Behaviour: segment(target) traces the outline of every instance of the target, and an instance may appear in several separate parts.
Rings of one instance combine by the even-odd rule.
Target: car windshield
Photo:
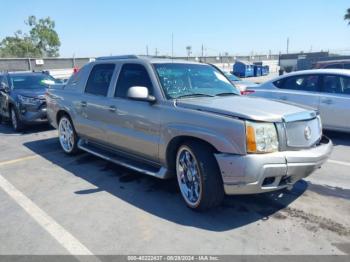
[[[21,74],[17,75],[10,75],[10,79],[13,89],[33,89],[44,88],[48,87],[48,86],[56,83],[56,81],[52,76],[45,74],[29,74],[27,75]]]
[[[222,73],[211,66],[199,64],[165,63],[161,63],[159,64],[154,64],[157,73],[164,91],[168,99],[174,99],[188,97],[211,96],[215,96],[223,94],[228,95],[228,94],[237,95],[240,93]]]

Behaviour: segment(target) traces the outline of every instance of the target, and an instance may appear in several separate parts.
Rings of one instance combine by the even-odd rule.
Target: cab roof
[[[108,56],[100,57],[96,58],[96,62],[107,61],[118,61],[125,60],[129,61],[136,60],[142,60],[142,61],[154,64],[159,63],[176,63],[195,64],[202,64],[202,63],[191,61],[180,59],[174,59],[166,57],[162,58],[149,56],[127,55],[122,55],[120,56]]]

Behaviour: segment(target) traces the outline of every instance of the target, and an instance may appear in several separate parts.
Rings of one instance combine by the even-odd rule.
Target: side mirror
[[[8,86],[5,82],[1,82],[0,85],[0,91],[4,92],[8,92],[9,91],[9,87]]]
[[[156,98],[153,96],[149,95],[149,91],[148,88],[141,86],[133,86],[128,89],[127,96],[130,99],[142,101],[146,101],[152,103],[156,101]]]

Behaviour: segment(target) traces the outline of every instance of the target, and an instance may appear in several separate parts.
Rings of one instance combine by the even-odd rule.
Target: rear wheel
[[[180,146],[177,152],[176,163],[176,170],[177,178],[181,194],[188,207],[195,210],[205,210],[220,205],[224,197],[223,184],[219,168],[212,149],[208,146],[204,144],[196,142],[189,142]]]
[[[62,148],[66,154],[74,154],[78,152],[77,142],[78,138],[73,125],[69,117],[65,115],[61,117],[59,121],[58,132],[60,144]]]
[[[17,110],[12,106],[10,110],[10,118],[13,129],[17,132],[23,130],[24,126],[18,115]]]

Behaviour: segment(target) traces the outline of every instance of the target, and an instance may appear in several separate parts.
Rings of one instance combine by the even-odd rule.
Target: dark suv
[[[51,76],[45,73],[39,72],[17,72],[15,73],[4,73],[0,74],[0,119],[5,118],[9,119],[15,131],[19,131],[23,129],[26,124],[32,124],[38,122],[46,121],[46,110],[45,93],[50,84],[55,84],[56,80]]]

